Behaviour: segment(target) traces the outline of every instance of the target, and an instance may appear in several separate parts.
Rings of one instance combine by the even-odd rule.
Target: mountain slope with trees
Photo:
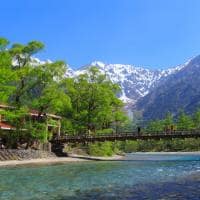
[[[159,118],[163,118],[166,114],[166,113],[171,112],[175,117],[181,109],[188,113],[193,113],[200,105],[200,86],[199,88],[200,82],[200,56],[197,56],[189,62],[186,66],[176,73],[162,79],[158,85],[147,95],[139,100],[135,107],[135,108],[139,110],[143,113],[143,117],[147,120]]]

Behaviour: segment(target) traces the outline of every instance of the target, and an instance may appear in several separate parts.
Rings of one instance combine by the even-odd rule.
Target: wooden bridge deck
[[[96,135],[85,135],[77,136],[65,135],[58,137],[57,137],[52,140],[53,142],[64,143],[77,143],[92,142],[96,142],[115,141],[136,140],[156,140],[165,139],[182,138],[180,139],[189,138],[199,138],[200,136],[200,130],[197,130],[193,131],[179,131],[167,132],[147,133],[127,132],[116,134]]]

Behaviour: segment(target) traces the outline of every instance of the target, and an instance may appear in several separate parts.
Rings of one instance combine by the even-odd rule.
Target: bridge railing
[[[136,132],[138,131],[128,132],[115,133],[107,134],[100,134],[96,135],[92,134],[84,134],[78,135],[64,134],[61,136],[53,139],[81,139],[98,138],[113,138],[128,137],[126,138],[131,137],[136,136],[134,137],[145,136],[168,135],[188,135],[193,134],[197,135],[199,134],[200,136],[200,130],[192,130],[190,131],[182,130],[171,131],[153,132]]]

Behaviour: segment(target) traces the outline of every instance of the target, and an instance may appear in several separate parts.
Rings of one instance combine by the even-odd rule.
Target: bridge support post
[[[52,152],[56,154],[56,156],[61,157],[66,157],[67,155],[67,153],[63,152],[63,150],[65,146],[65,144],[63,143],[57,142],[53,142],[51,146],[51,152]]]

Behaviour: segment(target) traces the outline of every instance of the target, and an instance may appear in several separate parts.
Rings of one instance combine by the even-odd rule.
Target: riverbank
[[[75,154],[69,154],[69,156],[67,157],[56,157],[40,158],[30,159],[16,160],[12,160],[0,161],[0,167],[14,166],[27,165],[45,165],[52,164],[67,163],[71,162],[98,161],[121,161],[126,160],[125,156],[117,155],[116,155],[109,157],[100,157],[90,156],[86,156]],[[136,156],[142,155],[146,156],[151,155],[200,155],[200,151],[195,151],[197,152],[135,152],[131,153],[133,157],[131,158],[134,158],[134,154]],[[136,158],[135,156],[135,160],[138,160],[137,156]]]
[[[66,157],[58,157],[40,158],[32,159],[16,160],[12,160],[0,161],[0,167],[14,166],[25,165],[32,165],[55,164],[62,163],[75,162],[92,161],[110,161],[123,160],[123,156],[113,155],[115,156],[107,157],[99,157],[89,156],[85,156],[73,154]]]
[[[23,160],[14,160],[0,161],[0,167],[12,166],[27,165],[36,165],[51,164],[66,163],[71,162],[75,162],[92,161],[111,161],[122,160],[122,158],[121,156],[105,157],[91,157],[81,156],[75,155],[77,156],[70,157],[66,157],[48,158],[37,159]]]
[[[37,159],[21,160],[14,160],[0,161],[0,167],[10,166],[27,165],[33,165],[50,164],[54,164],[61,163],[72,162],[87,161],[85,160],[76,158],[64,157],[59,157],[61,158],[57,157],[59,158],[43,158]]]
[[[80,159],[86,160],[101,161],[110,161],[123,160],[124,158],[124,156],[120,155],[115,155],[107,157],[102,157],[104,156],[98,157],[100,156],[96,157],[98,156],[92,156],[86,155],[86,156],[84,155],[72,154],[67,155],[71,158]]]
[[[54,153],[46,151],[30,149],[0,149],[0,162],[2,161],[19,160],[24,160],[37,159],[50,158],[54,158],[57,156]]]

